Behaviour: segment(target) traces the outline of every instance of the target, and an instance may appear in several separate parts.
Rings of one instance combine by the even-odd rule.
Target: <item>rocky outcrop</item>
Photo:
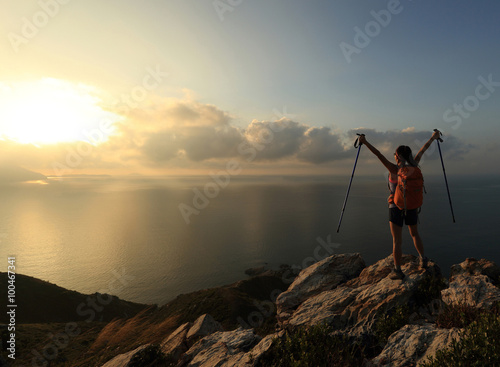
[[[205,314],[196,319],[194,323],[185,323],[180,326],[161,343],[160,344],[161,351],[166,355],[170,355],[173,359],[178,360],[184,355],[185,355],[193,344],[201,338],[223,330],[222,326],[211,316],[207,314]],[[135,354],[139,353],[143,349],[148,346],[148,343],[134,350],[117,356],[106,363],[103,367],[117,367],[126,366]]]
[[[241,328],[233,331],[222,331],[222,326],[209,315],[201,315],[194,323],[186,323],[180,326],[160,344],[162,352],[175,360],[179,361],[179,366],[213,366],[217,365],[232,366],[254,366],[262,354],[268,350],[277,334],[272,334],[262,338],[254,333],[253,329],[245,329]],[[116,356],[101,367],[126,367],[133,357],[147,347],[149,343],[126,353]]]
[[[250,367],[259,365],[259,362],[263,354],[268,351],[275,339],[284,333],[270,334],[263,338],[256,335],[252,329],[246,329],[240,328],[234,331],[224,332],[217,332],[200,340],[186,353],[178,365],[180,367],[188,366],[195,367],[207,367],[218,366],[233,367],[246,366]]]
[[[433,356],[439,350],[445,348],[450,345],[452,341],[460,339],[462,330],[460,329],[439,329],[430,324],[423,325],[406,325],[396,332],[391,335],[385,347],[381,353],[369,363],[365,367],[383,367],[416,366],[420,363],[426,360],[429,356]]]
[[[190,331],[191,327],[191,323],[185,323],[179,327],[166,339],[160,345],[163,352],[167,355],[171,355],[174,359],[178,360],[184,352],[185,353],[189,348],[187,340],[187,336]]]
[[[243,329],[241,328],[234,331],[222,332],[217,332],[200,340],[187,351],[181,361],[180,366],[235,366],[250,365],[251,359],[249,351],[261,341],[261,337],[257,336],[252,329]]]
[[[493,284],[497,282],[500,275],[500,268],[494,263],[484,259],[478,260],[470,258],[457,265],[451,267],[449,288],[442,291],[442,298],[445,303],[450,304],[465,304],[478,308],[491,309],[496,303],[500,302],[500,289]]]
[[[138,353],[147,347],[150,344],[146,344],[126,353],[121,354],[115,357],[103,365],[101,366],[104,367],[123,367],[127,366],[130,361],[136,353]]]
[[[206,314],[201,316],[197,319],[189,330],[186,335],[187,342],[190,344],[202,337],[207,336],[218,331],[223,331],[222,327],[210,314]]]
[[[467,258],[464,262],[452,266],[450,270],[450,281],[453,281],[456,276],[467,274],[472,276],[483,275],[488,276],[492,281],[493,283],[498,284],[500,281],[500,266],[496,265],[494,262],[484,259],[477,260],[473,258]]]
[[[284,315],[278,314],[278,318],[284,327],[292,327],[321,324],[325,323],[338,330],[351,329],[356,328],[358,332],[369,332],[375,318],[379,315],[383,315],[393,308],[411,303],[416,301],[415,297],[418,289],[424,278],[430,275],[435,276],[440,276],[440,268],[434,263],[429,261],[429,267],[425,270],[419,269],[417,259],[413,256],[407,255],[402,258],[402,269],[406,276],[404,280],[393,280],[388,277],[392,267],[392,255],[364,269],[358,277],[340,284],[332,289],[326,290],[303,301],[291,315]]]
[[[500,299],[500,289],[493,284],[500,273],[500,268],[490,261],[469,259],[452,267],[449,287],[441,292],[442,299],[429,300],[426,291],[430,284],[437,284],[441,274],[439,267],[431,260],[427,269],[420,269],[416,256],[404,255],[402,261],[402,269],[406,276],[403,280],[391,280],[388,276],[393,265],[392,255],[367,267],[358,253],[332,256],[303,270],[287,290],[277,298],[277,307],[279,332],[263,337],[256,335],[253,329],[240,329],[223,332],[220,324],[209,315],[203,315],[193,323],[183,324],[161,343],[162,351],[178,361],[177,366],[257,366],[263,355],[271,348],[273,341],[292,329],[327,323],[334,330],[333,334],[345,335],[350,340],[372,343],[371,360],[365,359],[364,366],[368,367],[395,366],[416,366],[463,335],[463,329],[442,329],[429,322],[430,318],[423,315],[434,306],[440,306],[442,301],[451,304],[465,301],[475,307],[487,309]],[[376,335],[377,321],[403,306],[407,306],[413,312],[404,326],[390,335],[386,344]],[[125,366],[140,348],[110,360],[105,367]]]
[[[359,254],[342,254],[331,256],[301,271],[298,276],[286,291],[279,295],[276,301],[278,318],[281,322],[285,322],[292,315],[294,310],[307,299],[328,290],[334,289],[339,285],[359,275],[365,266],[365,263]]]

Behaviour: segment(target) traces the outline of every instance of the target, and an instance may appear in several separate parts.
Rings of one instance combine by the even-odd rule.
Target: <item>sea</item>
[[[0,271],[6,271],[9,257],[15,258],[16,272],[45,280],[65,288],[87,294],[110,293],[129,301],[162,305],[184,293],[229,284],[245,278],[245,270],[265,266],[277,270],[283,263],[295,267],[304,267],[335,253],[360,253],[368,266],[392,254],[392,240],[389,228],[387,202],[388,191],[386,177],[354,177],[340,227],[337,231],[350,177],[340,176],[235,176],[228,180],[207,176],[185,177],[141,177],[76,176],[49,180],[0,186]],[[449,274],[450,267],[469,258],[485,258],[500,264],[500,217],[497,211],[500,205],[500,176],[448,176],[450,199],[442,176],[425,177],[426,192],[419,227],[427,256],[438,263],[444,275]],[[405,228],[403,242],[403,253],[418,255]]]

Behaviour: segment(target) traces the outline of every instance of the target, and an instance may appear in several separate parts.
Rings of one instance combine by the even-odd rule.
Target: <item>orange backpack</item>
[[[418,167],[404,166],[398,170],[398,183],[394,197],[394,202],[399,209],[404,210],[410,210],[420,208],[423,202],[424,182],[423,176],[421,171]]]

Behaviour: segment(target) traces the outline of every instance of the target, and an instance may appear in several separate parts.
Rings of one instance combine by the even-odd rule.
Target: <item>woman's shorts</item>
[[[418,222],[418,209],[407,210],[405,215],[403,215],[403,211],[397,207],[393,208],[389,208],[389,221],[397,225],[398,226],[402,227],[404,222],[407,225],[416,225]]]

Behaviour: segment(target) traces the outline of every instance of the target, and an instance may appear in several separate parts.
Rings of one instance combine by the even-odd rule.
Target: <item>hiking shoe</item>
[[[398,269],[400,270],[394,268],[389,275],[390,279],[395,280],[400,280],[404,279],[405,276],[401,269]]]
[[[427,269],[428,265],[428,261],[429,259],[425,256],[423,257],[419,257],[419,268],[422,269]]]

